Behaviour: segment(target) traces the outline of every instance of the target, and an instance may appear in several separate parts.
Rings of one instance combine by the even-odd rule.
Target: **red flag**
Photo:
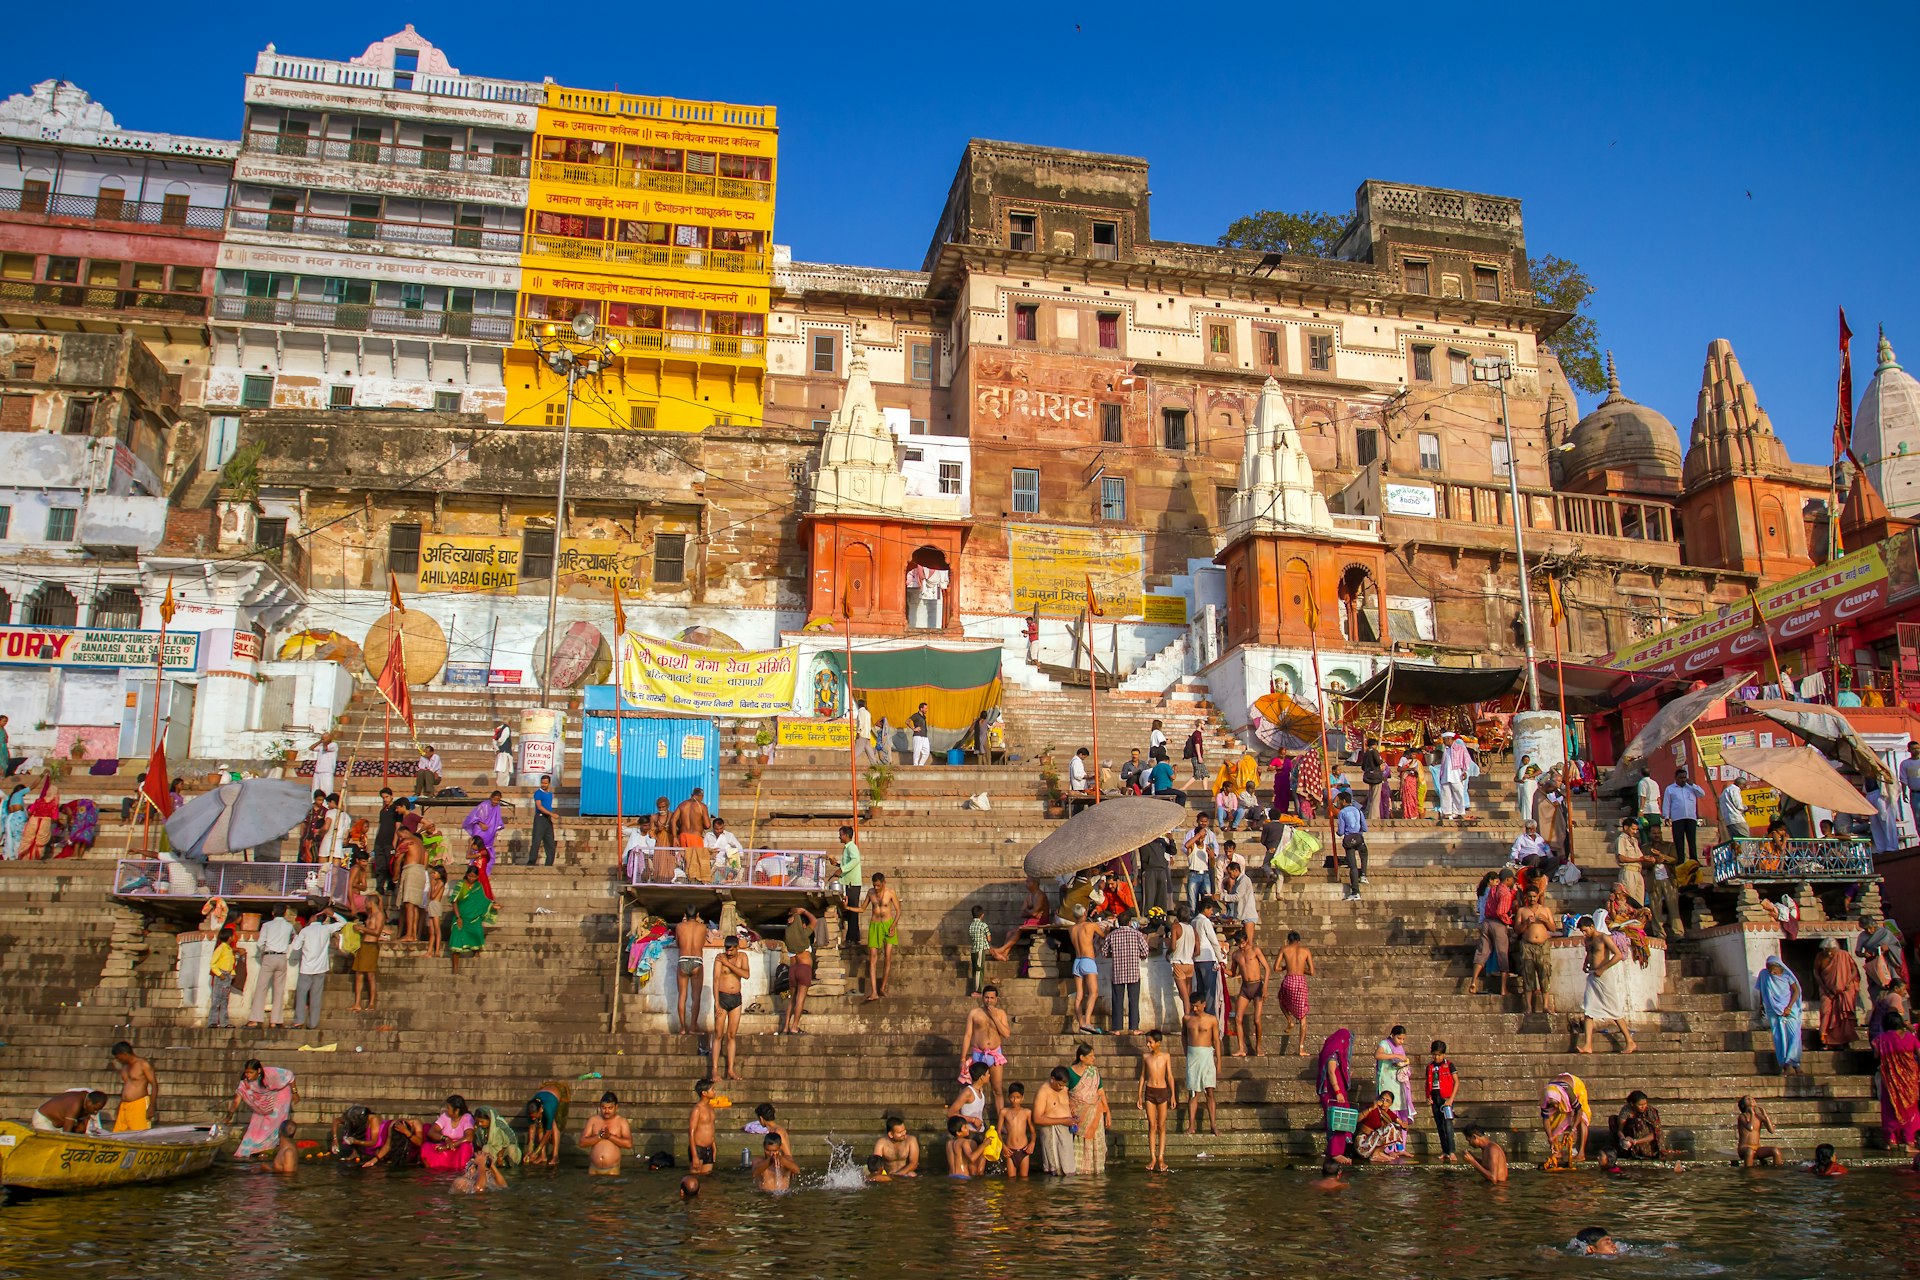
[[[390,615],[392,625],[386,662],[382,668],[376,682],[377,689],[396,713],[402,718],[411,734],[414,727],[414,718],[406,672],[406,663],[404,653],[404,632],[401,617]]]
[[[1847,323],[1843,307],[1839,309],[1839,336],[1840,368],[1837,390],[1837,404],[1834,428],[1834,448],[1833,461],[1835,465],[1851,452],[1851,437],[1853,417],[1853,389],[1850,356],[1850,342],[1853,335]]]
[[[163,739],[156,742],[145,778],[139,793],[151,803],[163,819],[170,815],[171,801],[170,781]]]

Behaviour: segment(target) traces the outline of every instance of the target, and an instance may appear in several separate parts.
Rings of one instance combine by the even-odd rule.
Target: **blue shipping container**
[[[657,799],[663,795],[675,807],[699,786],[710,809],[724,817],[719,789],[719,753],[717,728],[711,719],[643,716],[630,712],[622,718],[621,761],[624,773],[623,812],[630,818],[653,813]],[[613,686],[588,686],[582,729],[580,815],[611,816],[615,813]]]

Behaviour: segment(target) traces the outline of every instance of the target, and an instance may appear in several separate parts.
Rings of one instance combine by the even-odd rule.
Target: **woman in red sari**
[[[1885,1029],[1871,1041],[1879,1063],[1882,1132],[1889,1150],[1897,1148],[1904,1154],[1909,1153],[1920,1132],[1920,1040],[1898,1014],[1889,1014],[1885,1021]]]
[[[1821,996],[1820,1033],[1823,1048],[1837,1048],[1849,1046],[1857,1036],[1856,1007],[1859,993],[1860,975],[1857,963],[1850,952],[1838,946],[1836,940],[1827,937],[1822,943],[1814,964],[1815,977]]]

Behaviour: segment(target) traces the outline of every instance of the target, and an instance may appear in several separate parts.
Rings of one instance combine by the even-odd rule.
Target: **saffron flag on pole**
[[[1850,354],[1850,342],[1853,335],[1847,323],[1843,308],[1839,308],[1839,334],[1840,368],[1838,380],[1836,414],[1834,429],[1834,446],[1833,463],[1837,465],[1843,457],[1851,453],[1852,409],[1853,396]]]
[[[1091,582],[1090,575],[1083,574],[1086,589],[1087,607],[1090,616],[1097,617],[1104,616],[1104,609],[1100,604]]]
[[[1548,575],[1547,584],[1550,603],[1550,625],[1556,629],[1560,626],[1564,617],[1564,608],[1557,576]]]
[[[396,576],[390,572],[390,600],[395,616],[392,620],[387,657],[376,681],[376,687],[392,709],[400,716],[411,734],[414,727],[414,718],[406,672],[403,616],[406,611],[401,599]]]
[[[140,788],[140,795],[150,803],[163,819],[170,816],[172,800],[163,738],[157,742],[152,753],[145,779]]]
[[[1303,616],[1310,633],[1317,633],[1320,610],[1316,598],[1315,584],[1310,572],[1306,579],[1306,590],[1303,596],[1304,605]]]
[[[163,626],[170,625],[177,611],[173,590],[173,580],[170,574],[162,601],[159,607],[159,613]]]

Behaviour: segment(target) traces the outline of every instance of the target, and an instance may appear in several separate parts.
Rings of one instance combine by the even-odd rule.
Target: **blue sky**
[[[1916,104],[1909,72],[1920,37],[1920,6],[1478,6],[1198,6],[1191,12],[1119,2],[964,10],[948,6],[633,6],[615,10],[460,4],[195,7],[189,28],[179,8],[107,0],[87,8],[84,40],[63,5],[29,5],[14,13],[0,55],[0,88],[13,93],[51,75],[81,82],[129,127],[236,136],[242,77],[269,40],[289,54],[346,58],[410,21],[467,73],[778,105],[783,137],[777,237],[805,259],[917,268],[965,139],[977,136],[1134,154],[1152,161],[1153,229],[1158,238],[1210,242],[1238,213],[1264,207],[1350,209],[1355,187],[1369,177],[1503,193],[1523,199],[1529,247],[1580,261],[1599,288],[1594,310],[1630,395],[1667,413],[1686,439],[1707,342],[1728,337],[1797,459],[1823,462],[1835,401],[1835,306],[1846,305],[1855,333],[1856,386],[1870,375],[1877,322],[1920,369],[1920,313],[1915,294]]]

